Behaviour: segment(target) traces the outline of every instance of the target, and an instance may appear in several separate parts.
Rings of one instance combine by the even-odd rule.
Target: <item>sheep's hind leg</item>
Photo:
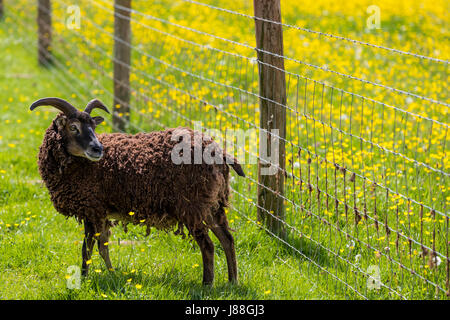
[[[230,232],[226,222],[226,218],[222,207],[221,210],[214,218],[216,224],[210,228],[219,240],[225,252],[226,257],[227,261],[229,282],[236,283],[237,281],[237,264],[235,250],[234,239]],[[222,219],[225,218],[225,221]]]
[[[213,243],[208,234],[208,229],[201,229],[193,232],[193,236],[200,248],[202,254],[203,264],[203,285],[212,285],[214,278],[214,247]]]
[[[105,227],[100,234],[98,240],[98,248],[100,256],[102,257],[105,263],[108,270],[112,271],[113,269],[112,264],[110,260],[109,253],[109,243],[108,243],[111,232],[108,227]]]
[[[83,242],[82,251],[82,274],[83,276],[87,276],[89,268],[89,263],[87,262],[91,259],[94,243],[95,243],[94,234],[95,230],[93,224],[90,222],[85,220],[84,222],[85,232],[85,237]]]

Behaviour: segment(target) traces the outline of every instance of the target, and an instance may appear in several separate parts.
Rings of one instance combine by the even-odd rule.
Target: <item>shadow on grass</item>
[[[185,274],[180,270],[173,269],[158,275],[149,274],[139,271],[132,273],[123,270],[119,267],[112,272],[92,273],[86,278],[82,279],[81,290],[67,289],[61,292],[55,292],[45,299],[79,300],[80,299],[126,299],[133,300],[150,299],[154,300],[177,299],[204,300],[202,299],[220,299],[235,298],[244,296],[248,299],[259,299],[255,290],[245,284],[232,284],[216,279],[214,286],[203,286],[201,282],[201,272],[199,272],[198,280],[186,279]],[[139,289],[136,288],[136,284],[139,284]]]
[[[306,260],[310,260],[323,267],[330,266],[329,253],[324,247],[312,240],[300,236],[299,233],[293,231],[289,232],[282,236],[274,235],[263,229],[261,231],[268,235],[271,240],[275,242],[278,253],[281,257],[290,257],[299,262]]]

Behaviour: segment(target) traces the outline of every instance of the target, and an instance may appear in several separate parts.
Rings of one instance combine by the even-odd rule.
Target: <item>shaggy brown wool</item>
[[[66,151],[64,137],[59,133],[55,122],[60,114],[47,130],[42,144],[40,148],[38,165],[41,176],[47,187],[56,210],[67,217],[74,216],[78,222],[89,221],[99,230],[112,219],[122,220],[126,223],[142,224],[160,229],[172,230],[178,223],[182,230],[185,225],[191,234],[209,224],[213,215],[224,215],[223,207],[228,206],[229,188],[229,167],[225,164],[174,164],[171,158],[171,151],[178,142],[171,139],[174,133],[187,133],[193,137],[194,133],[190,128],[179,128],[162,131],[132,135],[119,133],[109,134],[99,134],[98,138],[104,148],[104,156],[99,162],[93,162],[84,158],[72,156]],[[192,152],[195,145],[201,143],[202,151],[214,141],[206,136],[202,141],[192,139]],[[235,159],[231,165],[239,175],[244,175],[240,166]],[[225,215],[218,220],[227,223]],[[223,157],[232,158],[219,149],[223,153]]]

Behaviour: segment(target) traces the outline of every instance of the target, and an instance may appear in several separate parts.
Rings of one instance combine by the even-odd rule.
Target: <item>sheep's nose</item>
[[[91,146],[90,146],[92,151],[96,153],[100,153],[99,154],[103,152],[103,146],[98,144],[91,144]]]

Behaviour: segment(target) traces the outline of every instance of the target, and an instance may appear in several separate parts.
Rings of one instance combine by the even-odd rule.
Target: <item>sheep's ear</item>
[[[58,130],[62,130],[65,126],[67,122],[67,119],[64,117],[59,117],[61,118],[57,118],[55,122],[57,126]]]
[[[92,118],[96,124],[97,125],[101,124],[104,120],[104,118],[100,116],[97,116]]]

